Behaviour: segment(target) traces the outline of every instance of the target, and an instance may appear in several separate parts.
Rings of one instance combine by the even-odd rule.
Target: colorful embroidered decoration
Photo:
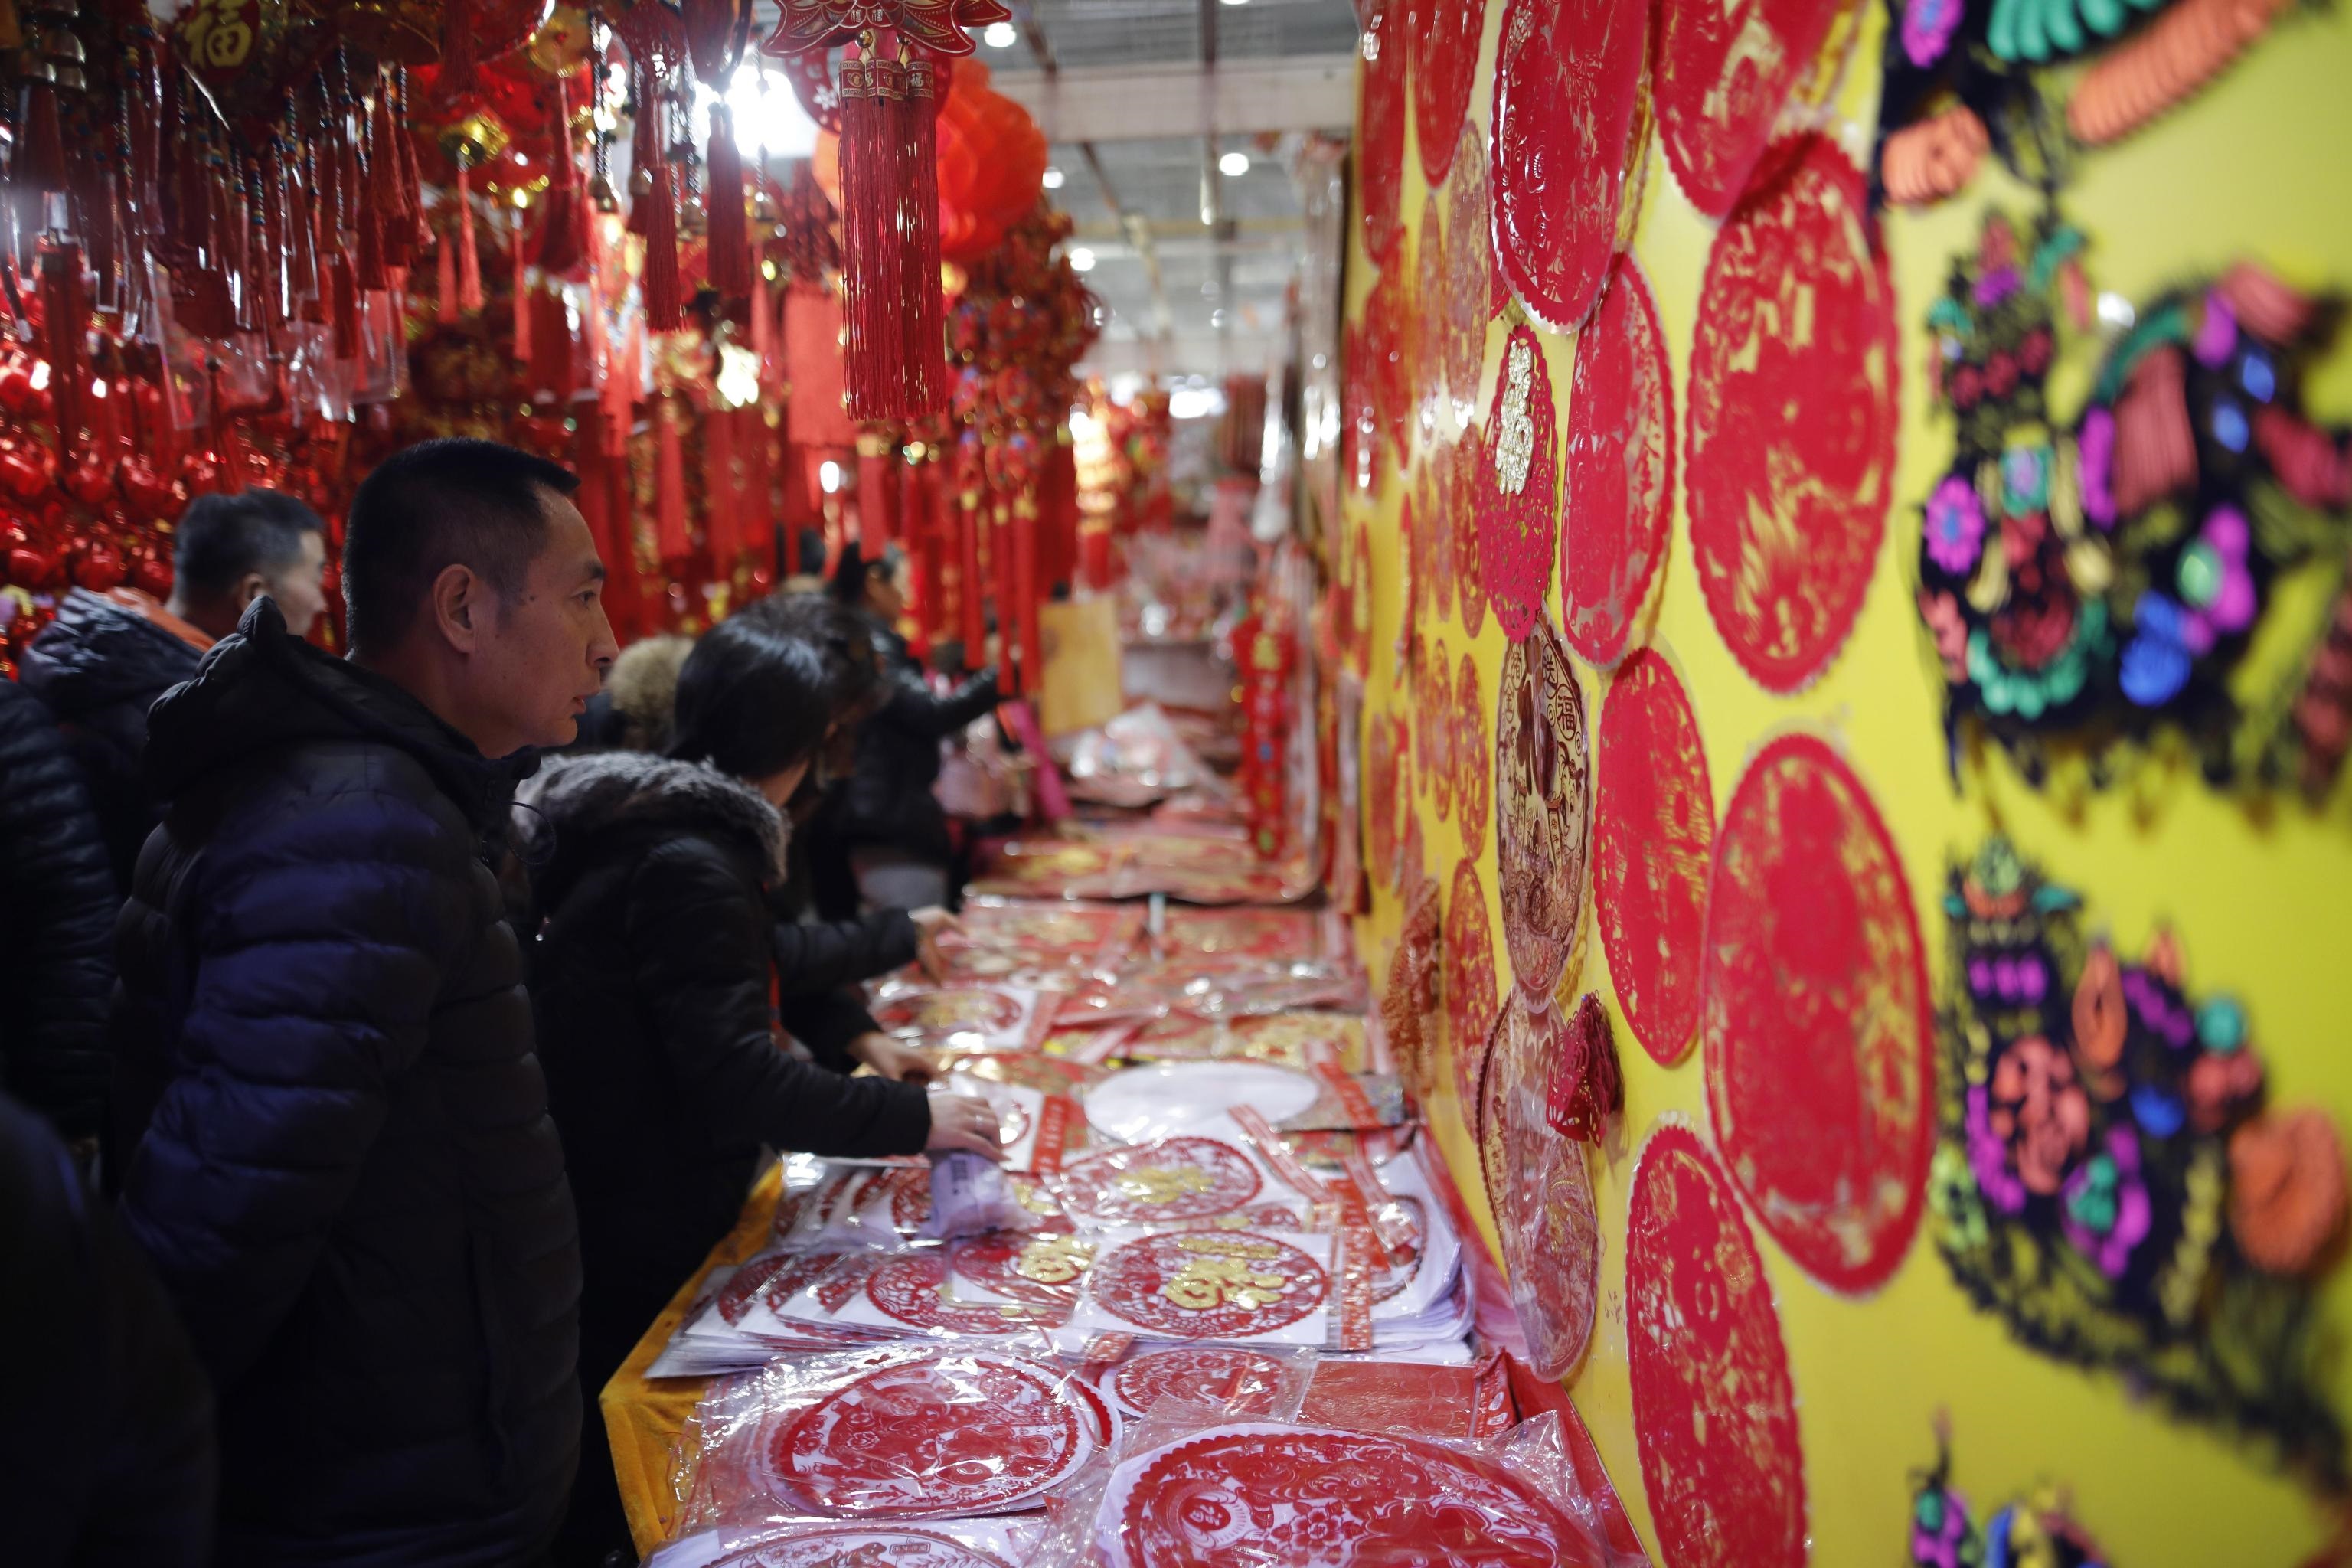
[[[2302,370],[2325,345],[2317,305],[2252,264],[2239,264],[2215,283],[2168,292],[2138,312],[2104,356],[2084,405],[2064,412],[2050,407],[2045,381],[2069,334],[2091,329],[2082,233],[2047,213],[2025,238],[1997,212],[1929,314],[1938,401],[1957,423],[1956,456],[1920,509],[1919,606],[1943,669],[1954,762],[1964,721],[1975,721],[2038,778],[2061,741],[2102,763],[2119,743],[2146,743],[2161,729],[2185,735],[2214,783],[2238,778],[2320,791],[2333,779],[2352,720],[2351,684],[2336,643],[2341,605],[2280,636],[2309,656],[2247,706],[2237,679],[2284,573],[2307,568],[2330,574],[2340,596],[2352,489],[2344,433],[2315,426],[2302,411]]]
[[[2044,1486],[1995,1511],[1979,1531],[1967,1498],[1950,1485],[1950,1458],[1945,1447],[1932,1471],[1918,1479],[1914,1488],[1908,1561],[1912,1568],[2106,1568],[2107,1557],[2087,1532],[2071,1518],[2063,1490]]]
[[[2343,1426],[2324,1400],[2314,1274],[2326,1265],[2345,1217],[2345,1162],[2336,1127],[2316,1110],[2270,1108],[2243,1006],[2229,994],[2189,995],[2178,943],[2160,933],[2137,963],[2083,932],[2081,903],[1995,837],[1951,875],[1946,897],[1953,975],[1938,1015],[1942,1129],[1929,1193],[1937,1244],[1959,1285],[2022,1342],[2057,1358],[2122,1373],[2134,1388],[2158,1393],[2177,1414],[2273,1440],[2286,1458],[2337,1484],[2343,1479]]]

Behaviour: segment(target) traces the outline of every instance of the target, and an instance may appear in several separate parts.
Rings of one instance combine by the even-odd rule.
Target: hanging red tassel
[[[323,323],[327,319],[318,253],[316,220],[298,162],[289,174],[287,191],[289,233],[288,247],[289,302],[301,321],[314,324]]]
[[[675,190],[668,163],[657,161],[653,167],[652,189],[647,199],[651,208],[644,242],[643,290],[646,326],[651,331],[677,331],[684,322],[684,302],[678,257]]]
[[[888,547],[898,534],[896,517],[898,487],[895,468],[895,441],[888,431],[870,429],[860,434],[857,442],[859,492],[859,538],[864,552],[870,559]]]
[[[751,266],[741,157],[734,132],[730,112],[723,102],[713,105],[707,152],[705,202],[709,283],[723,300],[746,299],[751,292]]]
[[[978,434],[967,430],[960,440],[957,454],[959,580],[958,601],[966,666],[977,668],[984,656],[985,636],[982,544],[985,493],[983,463]]]
[[[1000,690],[1006,696],[1017,696],[1023,691],[1016,655],[1017,598],[1018,593],[1012,501],[1000,491],[991,495],[991,529],[989,537],[991,596],[994,612]]]
[[[74,243],[44,240],[39,247],[37,285],[43,315],[43,353],[51,368],[50,383],[56,448],[62,472],[72,469],[79,443],[83,408],[89,377],[84,344],[90,312],[82,280],[83,258],[81,248]]]
[[[382,291],[388,287],[384,244],[385,212],[373,202],[363,203],[359,216],[356,266],[360,289],[369,291]]]
[[[538,237],[538,265],[551,274],[563,274],[578,267],[586,255],[587,242],[584,227],[588,216],[582,195],[569,126],[569,85],[559,79],[555,105],[551,112],[551,139],[555,150]]]
[[[749,311],[749,335],[751,350],[759,367],[760,379],[764,387],[770,375],[776,332],[771,295],[764,271],[753,266]]]
[[[475,35],[477,28],[467,0],[450,0],[445,7],[438,91],[451,103],[474,91],[478,85],[477,54]]]
[[[714,405],[706,412],[701,424],[704,464],[703,509],[706,553],[714,575],[723,582],[731,573],[740,546],[733,411]]]
[[[674,397],[664,396],[656,401],[656,554],[665,564],[684,561],[692,553],[687,514],[683,441]]]
[[[906,375],[903,258],[897,231],[897,216],[903,195],[897,165],[894,100],[904,98],[905,70],[898,63],[861,57],[845,60],[842,69],[840,155],[845,324],[845,378],[847,413],[852,421],[900,420],[909,412]]]
[[[937,159],[938,76],[933,61],[919,54],[907,65],[905,99],[893,106],[898,132],[896,155],[901,178],[898,228],[904,258],[902,269],[908,418],[938,412],[945,406],[944,316],[940,267]]]
[[[399,161],[399,175],[404,195],[404,207],[415,232],[409,247],[412,258],[421,254],[424,248],[433,242],[433,235],[425,214],[421,176],[413,136],[396,132],[394,140]]]
[[[331,252],[329,264],[330,311],[333,334],[333,355],[340,359],[356,358],[362,351],[360,332],[360,294],[356,268],[348,247],[339,245]]]
[[[55,82],[26,77],[20,103],[19,137],[10,168],[10,185],[20,198],[34,197],[68,190],[68,171]],[[42,226],[44,219],[37,201],[28,212],[21,209],[20,221],[33,226]]]
[[[400,137],[393,113],[391,79],[379,76],[369,126],[369,206],[378,213],[382,262],[386,268],[406,268],[412,265],[415,255],[416,214],[408,206],[408,194],[396,143]]]
[[[457,195],[458,236],[457,266],[457,298],[460,310],[476,313],[484,308],[484,297],[475,226],[475,216],[470,196],[469,173],[464,157],[457,159]]]
[[[1016,586],[1013,608],[1018,629],[1023,691],[1034,694],[1039,689],[1042,671],[1042,640],[1038,612],[1041,596],[1037,584],[1037,545],[1038,514],[1034,479],[1024,482],[1024,488],[1015,504],[1013,521],[1013,575]]]
[[[512,361],[519,368],[529,365],[532,358],[532,309],[536,296],[528,280],[524,216],[518,210],[512,223],[510,240],[513,269],[511,291],[513,316]]]
[[[436,283],[437,287],[436,318],[440,324],[453,324],[458,318],[456,235],[452,232],[442,237],[438,246]]]

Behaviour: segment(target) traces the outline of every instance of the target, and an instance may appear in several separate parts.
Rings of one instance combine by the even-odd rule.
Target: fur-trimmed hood
[[[620,722],[617,742],[627,750],[656,752],[667,744],[673,729],[678,677],[684,663],[695,646],[693,639],[680,635],[661,635],[639,639],[622,651],[607,674],[604,690]]]
[[[756,788],[704,763],[686,763],[641,752],[615,752],[551,759],[517,795],[518,829],[536,858],[549,862],[550,870],[610,831],[668,828],[721,834],[740,841],[770,876],[783,876],[789,835],[788,822]]]

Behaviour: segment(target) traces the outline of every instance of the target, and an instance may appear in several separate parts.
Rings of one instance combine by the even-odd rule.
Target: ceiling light
[[[983,32],[982,40],[992,48],[1004,48],[1012,47],[1018,39],[1017,29],[1009,22],[998,22],[990,25]]]
[[[1092,249],[1079,246],[1068,251],[1066,258],[1073,270],[1079,273],[1090,272],[1095,267],[1098,258]]]
[[[1230,6],[1238,6],[1247,4],[1249,0],[1222,0],[1223,5]]]
[[[1047,190],[1057,190],[1063,187],[1066,176],[1058,167],[1049,165],[1044,172],[1042,178],[1043,187]]]
[[[1239,176],[1246,174],[1251,167],[1251,159],[1245,152],[1234,151],[1223,154],[1218,163],[1222,173],[1228,176]]]

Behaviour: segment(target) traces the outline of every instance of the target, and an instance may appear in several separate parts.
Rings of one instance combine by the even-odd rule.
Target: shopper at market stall
[[[511,791],[534,749],[564,743],[616,651],[599,595],[604,571],[563,468],[493,443],[446,439],[395,454],[361,485],[350,511],[342,574],[353,655],[340,660],[297,638],[267,596],[152,714],[146,767],[167,814],[145,851],[122,926],[118,1091],[135,1133],[121,1212],[180,1310],[217,1392],[222,1452],[221,1561],[236,1563],[511,1563],[542,1550],[561,1520],[579,1443],[577,1224],[534,1046],[520,955],[491,868],[507,853]]]
[[[163,603],[134,588],[118,587],[102,594],[76,587],[61,601],[55,619],[37,635],[21,659],[21,679],[53,712],[81,767],[103,827],[119,895],[128,890],[134,858],[161,816],[139,777],[151,706],[167,690],[194,676],[203,653],[235,629],[252,601],[266,595],[275,602],[291,636],[307,637],[323,609],[324,526],[314,511],[292,497],[261,488],[233,494],[207,494],[192,500],[173,530],[173,592]]]
[[[842,552],[831,584],[839,602],[866,616],[888,685],[888,700],[860,731],[855,770],[845,796],[840,824],[860,889],[869,905],[913,908],[956,903],[964,879],[946,814],[933,793],[941,770],[940,744],[992,709],[999,699],[995,673],[983,670],[944,697],[933,692],[896,624],[905,609],[902,555],[894,549],[869,559],[854,542]]]
[[[789,828],[782,813],[826,735],[830,715],[824,664],[816,649],[755,616],[724,621],[698,642],[681,671],[668,755],[616,752],[551,761],[520,816],[532,836],[543,924],[532,976],[541,1052],[580,1205],[583,1268],[582,1384],[593,1397],[669,1297],[732,1225],[762,1146],[852,1157],[910,1153],[927,1148],[995,1151],[994,1113],[977,1100],[930,1097],[917,1084],[835,1073],[786,1053],[771,1032],[774,927],[766,890],[781,872]],[[562,1558],[590,1563],[624,1538],[611,1467],[593,1430]]]

